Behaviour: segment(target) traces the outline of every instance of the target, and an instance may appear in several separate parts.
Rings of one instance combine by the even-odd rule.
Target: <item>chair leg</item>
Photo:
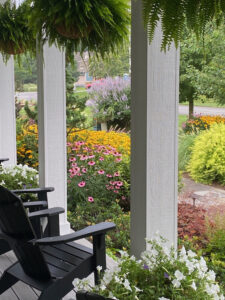
[[[2,239],[0,239],[0,255],[1,255],[11,250],[10,246],[9,246],[8,242]]]
[[[106,253],[105,238],[105,234],[103,234],[99,235],[93,236],[93,248],[94,254],[95,266],[101,266],[102,268],[102,273],[106,268]],[[94,276],[95,280],[95,284],[99,284],[100,279],[99,277],[99,273],[95,267]]]
[[[4,293],[7,289],[8,289],[18,281],[18,279],[12,275],[6,272],[5,271],[0,279],[0,294]]]

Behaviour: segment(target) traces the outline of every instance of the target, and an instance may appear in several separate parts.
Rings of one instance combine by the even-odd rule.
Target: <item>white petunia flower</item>
[[[176,279],[180,281],[186,278],[183,274],[183,273],[178,270],[176,270],[174,276],[175,274]]]
[[[197,288],[195,282],[192,282],[191,286],[196,292]]]
[[[96,268],[99,273],[102,269],[102,266],[98,265]]]
[[[214,271],[210,270],[211,271],[208,271],[207,275],[207,279],[213,281],[215,281],[216,277],[216,275]]]
[[[181,284],[179,280],[175,279],[172,281],[172,283],[175,288],[179,288]]]
[[[131,289],[129,281],[126,279],[125,280],[123,284],[126,289],[132,291],[132,289]]]

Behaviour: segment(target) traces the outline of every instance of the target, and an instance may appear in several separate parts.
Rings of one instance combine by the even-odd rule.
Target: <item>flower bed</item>
[[[70,142],[78,141],[82,140],[86,143],[88,147],[92,147],[95,145],[111,146],[121,153],[121,154],[130,155],[131,140],[129,135],[125,133],[120,133],[113,131],[108,132],[104,131],[79,130],[70,133],[67,139],[69,143]]]
[[[193,133],[197,133],[200,131],[204,130],[209,129],[212,124],[217,123],[225,123],[225,117],[217,115],[218,116],[205,115],[207,116],[197,115],[196,115],[192,117],[194,118],[188,120],[182,124],[182,128],[185,134],[186,133],[188,134]]]
[[[122,253],[121,259],[119,259],[118,264],[113,270],[106,270],[99,285],[92,287],[87,279],[81,280],[75,279],[74,284],[76,290],[87,290],[111,299],[124,300],[131,300],[135,299],[144,300],[167,300],[171,299],[176,300],[186,299],[191,300],[200,300],[225,299],[218,284],[215,279],[215,275],[214,271],[208,270],[207,264],[203,257],[199,257],[192,250],[186,251],[184,247],[177,253],[172,247],[168,248],[164,239],[157,236],[155,239],[148,241],[148,250],[142,253],[140,261],[133,256],[129,257],[126,253]],[[98,271],[101,272],[101,267],[97,267]]]

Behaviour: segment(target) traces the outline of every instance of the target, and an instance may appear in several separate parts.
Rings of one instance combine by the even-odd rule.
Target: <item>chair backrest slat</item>
[[[29,241],[36,238],[34,231],[21,201],[20,198],[5,188],[0,185],[0,228],[4,235],[9,237],[9,241],[25,273],[35,278],[43,280],[48,280],[50,277],[50,273],[47,265],[41,251],[39,247],[28,242]]]

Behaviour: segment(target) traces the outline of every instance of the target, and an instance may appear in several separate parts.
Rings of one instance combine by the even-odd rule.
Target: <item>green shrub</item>
[[[129,230],[130,226],[130,217],[129,213],[124,213],[120,206],[115,202],[110,205],[110,207],[105,205],[101,200],[95,199],[94,203],[88,202],[84,205],[81,204],[77,205],[76,209],[68,211],[68,219],[71,225],[74,230],[78,230],[90,225],[96,224],[103,221],[114,222],[116,225],[116,229],[107,233],[106,240],[106,245],[114,252],[118,252],[118,249],[129,250],[130,244]]]
[[[225,124],[213,124],[210,129],[203,132],[195,139],[191,157],[190,162],[187,169],[190,173],[191,177],[197,182],[201,182],[207,184],[212,184],[213,182],[217,182],[225,186]]]
[[[196,134],[192,134],[188,135],[184,134],[179,137],[178,157],[178,163],[179,171],[186,171],[186,168],[189,162],[192,151],[192,147],[194,143],[196,136]]]
[[[24,92],[36,92],[37,90],[37,85],[33,83],[26,83],[28,84],[24,84],[23,87]]]

